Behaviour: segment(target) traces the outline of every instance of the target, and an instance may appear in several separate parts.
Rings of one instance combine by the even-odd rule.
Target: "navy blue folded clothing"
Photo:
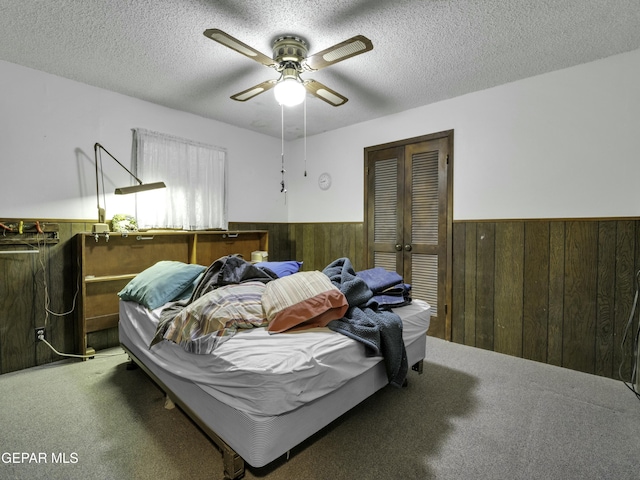
[[[403,306],[410,304],[412,300],[410,293],[411,286],[407,284],[402,284],[375,295],[374,295],[367,305],[371,306],[375,303],[379,309],[386,310]]]
[[[403,278],[396,272],[387,270],[381,267],[375,267],[373,268],[356,272],[356,275],[364,280],[367,285],[374,293],[378,293],[395,286],[403,283]]]
[[[403,278],[396,271],[389,271],[381,267],[375,267],[373,268],[356,272],[357,277],[362,279],[373,292],[373,297],[367,302],[367,306],[380,309],[385,310],[406,305],[412,302],[410,294],[411,286],[407,284],[403,283]]]

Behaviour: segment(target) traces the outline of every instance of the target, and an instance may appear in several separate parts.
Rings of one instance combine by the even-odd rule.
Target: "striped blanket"
[[[267,319],[261,301],[265,288],[265,284],[258,282],[249,282],[241,284],[234,284],[220,287],[205,294],[180,311],[169,324],[164,335],[164,339],[180,344],[186,351],[197,354],[210,354],[220,345],[234,335],[240,329],[247,329],[267,326]]]

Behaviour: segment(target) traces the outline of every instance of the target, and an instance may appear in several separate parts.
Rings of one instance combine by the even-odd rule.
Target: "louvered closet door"
[[[444,335],[444,313],[446,286],[447,247],[446,236],[447,229],[446,194],[447,139],[440,139],[408,145],[405,150],[405,186],[403,246],[403,277],[410,279],[413,297],[425,300],[432,306],[432,331],[440,336]]]
[[[367,232],[369,249],[367,253],[367,264],[372,267],[382,267],[402,274],[403,250],[397,245],[403,234],[403,217],[402,202],[404,178],[404,148],[394,148],[372,152],[368,156],[368,204],[367,211],[369,228]]]
[[[448,168],[450,136],[442,137],[423,141],[400,143],[378,150],[374,146],[366,150],[366,165],[367,187],[366,198],[367,268],[380,267],[400,273],[406,282],[412,285],[412,297],[425,300],[433,307],[430,334],[449,339],[450,331],[446,308],[450,263],[448,250],[450,202]]]

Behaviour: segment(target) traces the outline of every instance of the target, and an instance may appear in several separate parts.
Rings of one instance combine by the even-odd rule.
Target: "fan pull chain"
[[[285,106],[281,105],[281,162],[281,176],[282,174],[281,183],[281,188],[280,192],[285,194],[285,205],[286,203],[286,196],[287,190],[285,186],[285,173],[286,171],[284,167],[284,107]]]

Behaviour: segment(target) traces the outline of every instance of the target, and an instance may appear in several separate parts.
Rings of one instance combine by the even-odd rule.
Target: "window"
[[[159,133],[140,129],[134,129],[133,145],[134,157],[134,167],[137,175],[146,182],[164,181],[168,188],[139,194],[137,200],[136,215],[140,228],[165,228],[189,230],[216,229],[226,230],[228,226],[227,207],[227,162],[225,149]]]

